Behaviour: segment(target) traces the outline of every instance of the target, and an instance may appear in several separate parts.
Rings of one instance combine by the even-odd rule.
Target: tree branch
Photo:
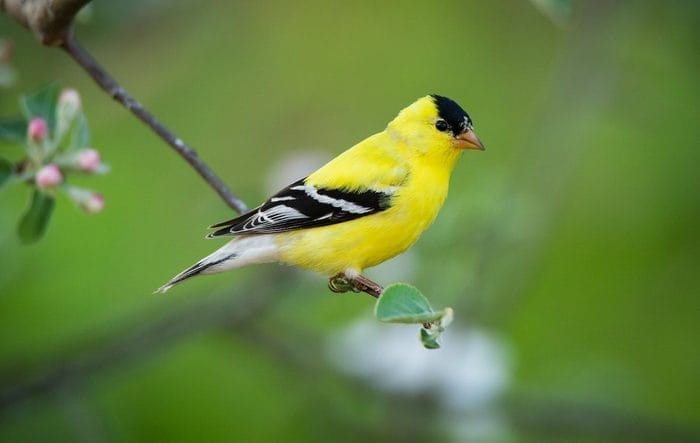
[[[170,146],[209,184],[228,206],[239,213],[247,212],[247,207],[199,157],[195,151],[161,123],[140,103],[128,94],[104,68],[77,42],[72,31],[72,22],[78,11],[90,0],[0,0],[0,10],[4,11],[15,20],[32,31],[44,45],[60,47],[68,53],[76,63],[82,67],[104,91],[130,111]]]
[[[115,100],[123,105],[177,152],[217,193],[230,207],[239,213],[247,212],[247,207],[199,157],[195,151],[176,136],[150,113],[144,106],[128,94],[97,62],[77,41],[71,32],[60,45],[93,79],[100,87]]]

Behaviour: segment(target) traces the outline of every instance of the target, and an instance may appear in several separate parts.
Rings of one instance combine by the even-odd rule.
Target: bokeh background
[[[436,307],[453,306],[457,315],[439,351],[421,349],[416,326],[381,325],[374,320],[369,296],[330,294],[324,278],[270,264],[195,280],[159,297],[150,293],[177,272],[220,244],[203,240],[206,226],[233,214],[190,168],[139,122],[96,87],[61,51],[40,47],[28,32],[0,15],[0,35],[15,42],[15,84],[0,91],[0,116],[17,114],[19,95],[54,80],[80,90],[95,144],[112,168],[111,174],[79,182],[105,194],[107,209],[95,216],[85,215],[61,198],[44,239],[30,247],[20,243],[14,230],[30,192],[22,186],[0,188],[0,441],[384,441],[553,442],[700,441],[700,234],[700,125],[700,7],[694,1],[558,2],[562,9],[545,9],[546,1],[509,0],[497,2],[282,2],[94,2],[91,21],[77,27],[80,39],[120,82],[198,152],[249,205],[377,130],[416,98],[434,92],[454,98],[470,112],[488,151],[464,155],[453,176],[450,197],[436,222],[409,253],[372,271],[371,276],[385,284],[402,279],[421,288]],[[20,148],[0,144],[3,156],[19,159]]]

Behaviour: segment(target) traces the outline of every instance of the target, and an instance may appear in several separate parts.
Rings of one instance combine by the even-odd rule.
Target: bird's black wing
[[[369,190],[361,191],[319,188],[305,183],[305,179],[301,179],[273,196],[260,206],[239,217],[210,226],[218,229],[207,236],[210,238],[227,235],[257,234],[278,233],[303,228],[323,226],[347,221],[385,210],[391,206],[392,193]]]

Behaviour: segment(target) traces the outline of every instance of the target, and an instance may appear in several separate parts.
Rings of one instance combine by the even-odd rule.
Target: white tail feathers
[[[275,262],[278,257],[278,248],[272,235],[253,235],[235,238],[216,251],[180,273],[154,292],[163,294],[173,286],[196,275],[217,273],[251,264]]]

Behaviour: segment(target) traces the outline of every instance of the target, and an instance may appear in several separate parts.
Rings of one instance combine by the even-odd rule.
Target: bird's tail
[[[278,253],[278,248],[271,235],[255,235],[253,236],[239,237],[235,238],[219,249],[190,267],[181,272],[154,292],[159,293],[164,293],[177,284],[197,275],[217,273],[255,263],[263,263],[276,261]]]

